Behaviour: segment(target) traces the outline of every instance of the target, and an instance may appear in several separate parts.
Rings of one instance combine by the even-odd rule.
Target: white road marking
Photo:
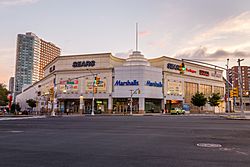
[[[198,143],[197,146],[200,147],[213,148],[219,148],[223,146],[221,144],[207,143]]]
[[[19,131],[13,130],[8,132],[15,133],[21,133],[25,131]]]
[[[29,119],[34,119],[41,118],[45,118],[45,116],[33,116],[31,117],[6,117],[0,118],[0,121],[5,120],[16,120]]]

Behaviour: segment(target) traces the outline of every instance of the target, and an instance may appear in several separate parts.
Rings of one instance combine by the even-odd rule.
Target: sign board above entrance
[[[125,81],[117,80],[114,85],[115,86],[138,86],[139,85],[139,81],[135,80],[130,81],[130,80]]]
[[[93,60],[91,61],[77,61],[73,62],[72,67],[76,68],[77,67],[91,67],[95,66],[95,61]]]

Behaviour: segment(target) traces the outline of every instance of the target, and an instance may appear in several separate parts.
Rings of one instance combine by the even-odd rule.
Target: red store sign
[[[209,72],[207,71],[199,70],[199,74],[205,76],[209,76]]]
[[[186,68],[186,70],[187,72],[196,73],[196,71],[188,68]]]

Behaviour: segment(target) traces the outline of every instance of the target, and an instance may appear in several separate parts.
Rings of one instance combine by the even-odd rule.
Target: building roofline
[[[88,56],[97,56],[101,55],[106,56],[108,55],[112,57],[113,58],[120,60],[124,60],[126,59],[119,58],[115,56],[113,56],[111,52],[106,52],[104,53],[98,53],[82,54],[77,54],[67,55],[63,55],[59,56],[54,59],[43,68],[44,69],[48,68],[48,66],[49,66],[59,59],[69,58],[71,57],[75,57],[80,56],[78,57],[83,56],[81,57]]]
[[[161,57],[150,59],[147,60],[152,61],[160,61],[162,59],[171,59],[177,61],[183,61],[180,59],[174,58],[165,56],[161,56]],[[215,69],[216,68],[211,67],[210,67],[207,65],[202,65],[194,63],[187,61],[189,62],[185,61],[184,61],[186,64],[193,65],[204,68],[204,67],[210,69]],[[219,68],[217,68],[216,69],[216,70],[223,72],[223,70]]]

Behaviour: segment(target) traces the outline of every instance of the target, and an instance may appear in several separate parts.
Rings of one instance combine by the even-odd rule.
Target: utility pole
[[[90,69],[86,69],[89,71],[90,71],[90,72],[93,77],[92,90],[93,93],[91,94],[93,95],[92,98],[92,110],[91,115],[95,115],[94,112],[94,98],[95,84],[95,79],[97,75],[97,73],[93,73]]]
[[[133,90],[130,90],[131,94],[130,101],[130,115],[132,115],[132,111],[133,99],[132,100],[133,94]]]
[[[93,77],[93,82],[92,86],[93,90],[92,88],[93,93],[92,100],[92,110],[91,115],[95,115],[94,112],[94,101],[95,87],[95,79],[96,75],[93,75],[94,79]],[[92,73],[92,72],[91,71],[91,73]]]
[[[51,116],[55,116],[55,115],[57,108],[57,94],[56,96],[57,92],[56,88],[57,90],[56,78],[56,74],[54,74],[55,78],[53,80],[53,92],[54,90],[53,94],[52,109]]]
[[[227,87],[227,105],[226,110],[227,112],[231,112],[230,101],[230,96],[229,83],[227,82],[226,81],[227,85],[226,83]],[[227,79],[229,82],[229,72],[228,68],[229,64],[229,59],[227,59],[227,63],[226,66],[227,68],[226,73]]]
[[[130,96],[130,115],[134,114],[132,112],[133,107],[132,109],[133,105],[133,95],[138,92],[140,95],[140,89],[138,88],[135,90],[130,90],[131,95]]]
[[[244,60],[245,59],[238,59],[238,74],[239,72],[238,79],[238,83],[240,90],[240,102],[241,116],[245,117],[245,114],[243,108],[243,103],[242,98],[243,100],[242,93],[243,93],[242,88],[242,74],[241,69],[240,62]]]

